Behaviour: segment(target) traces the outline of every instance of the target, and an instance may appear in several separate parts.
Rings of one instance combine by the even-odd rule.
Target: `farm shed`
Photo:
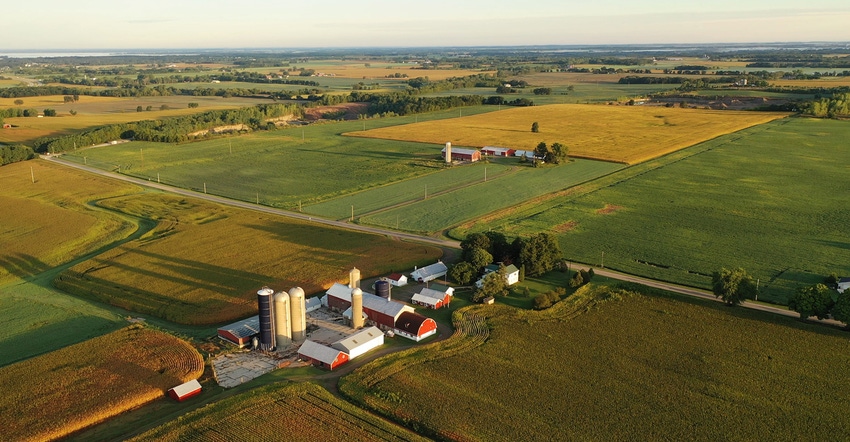
[[[202,389],[201,384],[195,379],[176,386],[168,390],[168,394],[171,398],[181,402],[200,393]]]
[[[373,349],[378,347],[384,343],[384,336],[382,331],[376,327],[372,326],[364,329],[356,333],[338,341],[332,344],[331,347],[344,352],[348,354],[349,359],[353,359],[364,354]]]
[[[839,293],[842,293],[849,288],[850,288],[850,277],[842,277],[844,278],[840,278],[837,284],[837,289]]]
[[[311,363],[324,367],[331,370],[349,361],[349,356],[343,351],[326,346],[310,340],[306,340],[298,350],[298,354],[301,359],[311,361]]]
[[[430,288],[422,288],[419,293],[413,295],[412,300],[413,304],[421,305],[429,308],[436,309],[449,305],[451,296],[444,291],[437,290]]]
[[[430,336],[436,333],[437,329],[436,322],[432,319],[413,312],[404,312],[397,319],[395,329],[395,333],[402,336],[417,342]]]
[[[386,277],[390,284],[394,286],[399,287],[407,285],[408,280],[406,276],[400,273],[394,273]]]
[[[455,161],[464,161],[475,162],[480,160],[480,152],[476,149],[470,149],[451,147],[451,159]],[[446,150],[444,147],[442,151],[442,156],[445,157]]]
[[[446,275],[447,271],[446,265],[439,260],[437,263],[414,270],[411,274],[412,280],[419,282],[427,282]]]
[[[306,311],[307,313],[312,312],[320,308],[322,305],[321,301],[319,297],[313,297],[306,300],[305,305]]]
[[[402,303],[386,299],[367,292],[363,292],[363,312],[371,321],[380,326],[386,328],[390,328],[394,327],[396,319],[404,312],[414,312],[413,308]],[[335,310],[344,312],[351,307],[351,288],[345,285],[336,282],[326,293],[328,307]]]
[[[259,316],[254,316],[223,327],[218,329],[218,336],[223,339],[228,341],[242,348],[246,346],[250,343],[252,337],[259,334]]]
[[[494,156],[499,156],[504,157],[513,156],[516,151],[513,149],[501,147],[490,146],[486,146],[480,151],[484,154]]]

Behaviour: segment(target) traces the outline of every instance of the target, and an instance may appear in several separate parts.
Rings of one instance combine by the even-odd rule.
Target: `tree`
[[[819,319],[823,319],[828,316],[835,303],[832,297],[832,289],[821,283],[799,289],[788,299],[788,307],[792,310],[800,314],[801,319],[805,319],[811,316],[815,316]]]
[[[488,265],[493,262],[493,257],[490,253],[485,250],[481,248],[476,248],[471,252],[469,262],[473,268],[476,273],[480,271],[483,267]]]
[[[533,122],[531,128],[531,132],[536,133],[540,132],[539,131],[539,123],[537,122]]]
[[[586,282],[584,279],[581,271],[576,271],[570,280],[570,284],[569,282],[570,287],[574,288],[578,288]]]
[[[63,98],[65,104],[74,102],[74,101],[73,97],[69,95],[65,95]]]
[[[527,276],[537,276],[548,272],[555,268],[556,264],[562,260],[560,246],[555,237],[547,233],[539,233],[539,234],[526,238],[519,237],[515,240],[513,245],[519,266],[525,266],[525,271]]]
[[[20,99],[16,99],[15,101],[14,99],[14,104],[18,106],[23,105],[24,103],[24,101]]]
[[[196,102],[191,102],[189,103],[188,104],[188,108],[195,108],[199,107],[199,104]]]
[[[568,160],[568,148],[560,143],[554,143],[551,147],[547,156],[546,161],[555,164],[559,164]]]
[[[507,296],[509,291],[506,279],[505,270],[504,266],[500,266],[500,270],[485,275],[482,281],[482,286],[477,290],[473,296],[473,302],[479,302],[488,297]]]
[[[483,233],[489,239],[489,246],[487,250],[493,257],[495,261],[512,261],[510,250],[510,246],[504,234],[500,232],[488,231]]]
[[[48,108],[43,110],[43,115],[46,117],[55,117],[56,115],[56,111],[57,110]]]
[[[756,292],[756,286],[751,276],[743,269],[739,268],[731,270],[723,268],[718,272],[714,272],[712,279],[712,288],[715,296],[722,299],[729,306],[740,304],[744,299],[753,297]]]
[[[168,110],[169,108],[170,107],[166,104],[162,104],[160,107],[160,110]]]
[[[70,115],[74,116],[77,115],[77,111],[72,109],[72,110],[69,111]]]
[[[143,107],[140,105],[138,106],[137,106],[136,110],[137,112],[141,112],[143,111]]]
[[[544,161],[549,152],[549,150],[545,142],[540,142],[534,150],[535,157],[538,158],[544,158]]]
[[[845,289],[843,293],[839,294],[838,298],[832,310],[832,315],[835,320],[842,322],[846,325],[850,325],[850,289]]]
[[[449,276],[460,285],[466,285],[470,284],[476,275],[476,271],[470,263],[465,261],[463,261],[458,263],[452,267],[449,272]]]
[[[463,252],[462,253],[461,259],[465,261],[470,261],[472,251],[478,248],[488,251],[491,250],[490,238],[485,234],[480,232],[468,234],[465,239],[461,241],[460,245]]]
[[[34,117],[38,115],[38,111],[34,109],[25,109],[23,112],[23,116],[26,117]]]

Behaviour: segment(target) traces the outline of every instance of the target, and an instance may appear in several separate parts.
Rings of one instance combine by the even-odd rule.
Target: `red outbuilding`
[[[172,388],[168,390],[168,395],[172,398],[176,400],[181,402],[187,399],[200,393],[202,389],[202,387],[199,382],[195,379],[182,384]]]
[[[472,149],[458,148],[453,147],[451,150],[451,159],[454,161],[464,161],[475,162],[481,160],[481,155],[480,151],[476,149]],[[442,156],[445,157],[446,150],[445,147],[442,151]]]
[[[315,365],[321,366],[331,370],[349,361],[349,355],[343,351],[320,344],[314,341],[306,340],[298,350],[299,357],[304,360],[308,360]]]

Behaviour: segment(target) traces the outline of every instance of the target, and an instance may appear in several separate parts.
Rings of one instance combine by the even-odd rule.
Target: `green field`
[[[817,283],[831,273],[850,274],[850,247],[846,235],[850,209],[846,204],[845,190],[850,187],[850,151],[846,145],[850,130],[848,122],[807,119],[786,119],[735,133],[623,171],[543,203],[520,207],[472,226],[471,230],[497,229],[513,235],[539,231],[559,231],[562,248],[569,259],[599,265],[604,251],[604,266],[634,274],[701,287],[710,287],[710,274],[722,267],[743,267],[760,281],[760,299],[783,303],[799,285]],[[470,228],[452,232],[461,238]]]
[[[408,430],[367,413],[350,404],[335,397],[319,386],[309,383],[294,384],[278,383],[224,400],[185,415],[176,420],[131,439],[133,441],[158,441],[235,440],[275,440],[298,441],[335,440],[360,441],[414,441],[427,440]]]
[[[119,170],[127,174],[186,188],[202,191],[206,182],[207,193],[248,201],[259,200],[261,204],[288,209],[297,209],[300,200],[305,205],[338,196],[435,172],[442,145],[363,139],[338,136],[345,132],[458,116],[457,109],[420,115],[340,123],[319,124],[280,130],[178,145],[161,143],[134,142],[65,153],[64,158],[108,170]],[[463,108],[465,115],[494,111],[493,105]]]
[[[549,310],[541,312],[520,311],[504,306],[478,306],[466,312],[486,317],[489,332],[465,334],[471,345],[452,354],[449,340],[426,349],[380,358],[342,379],[341,390],[358,402],[439,439],[481,441],[552,440],[844,440],[850,435],[850,423],[844,411],[845,399],[850,392],[850,371],[839,369],[850,363],[846,350],[847,332],[745,309],[731,309],[718,303],[650,295],[587,286]]]
[[[451,227],[465,221],[483,216],[498,209],[508,208],[547,193],[558,191],[621,169],[623,164],[577,159],[569,163],[553,167],[533,168],[527,165],[518,165],[516,172],[483,182],[482,164],[476,166],[482,179],[479,183],[418,201],[414,203],[358,218],[361,223],[385,227],[417,232],[437,232]],[[504,161],[508,164],[518,161],[514,159]]]

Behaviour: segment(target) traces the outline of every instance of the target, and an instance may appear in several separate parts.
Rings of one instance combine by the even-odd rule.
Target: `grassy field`
[[[121,212],[158,221],[158,226],[143,237],[81,263],[62,273],[54,282],[58,288],[80,296],[182,324],[198,325],[217,324],[242,318],[256,313],[256,290],[267,285],[279,290],[300,286],[309,294],[320,291],[346,275],[346,270],[356,265],[365,276],[403,270],[434,261],[443,254],[438,248],[397,241],[386,238],[225,207],[188,198],[166,195],[145,195],[103,201],[102,206]]]
[[[203,359],[190,345],[170,335],[136,326],[131,326],[109,334],[16,364],[0,368],[0,388],[4,392],[0,401],[0,425],[7,440],[41,440],[56,439],[162,397],[169,388],[202,375]]]
[[[260,200],[261,204],[296,210],[300,201],[305,205],[438,171],[438,159],[443,143],[439,145],[341,137],[340,133],[349,131],[454,117],[459,113],[457,109],[413,116],[313,125],[177,145],[172,144],[135,142],[66,153],[64,158],[108,170],[116,170],[119,165],[124,173],[181,187],[202,190],[205,182],[210,193],[247,201]],[[464,115],[493,111],[493,105],[463,108]]]
[[[43,161],[37,160],[16,163],[0,167],[0,249],[0,285],[17,279],[26,278],[103,246],[131,233],[135,226],[119,216],[88,206],[89,201],[142,191],[137,186],[113,181],[79,172]]]
[[[520,311],[504,306],[479,306],[468,312],[487,317],[488,332],[465,335],[461,340],[472,344],[451,355],[445,351],[453,339],[425,349],[384,357],[342,379],[341,390],[367,406],[439,439],[474,441],[479,440],[826,440],[843,439],[850,435],[850,422],[843,411],[844,398],[850,393],[850,372],[838,369],[849,363],[846,332],[763,313],[725,307],[717,302],[673,299],[660,295],[642,295],[615,289],[586,287],[551,309],[541,312]]]
[[[191,96],[142,97],[128,98],[81,96],[79,102],[65,104],[62,96],[46,96],[42,97],[23,97],[24,103],[21,107],[27,109],[35,109],[40,112],[47,108],[55,109],[58,116],[45,118],[27,117],[6,118],[5,122],[16,126],[12,128],[0,130],[0,142],[9,143],[27,143],[39,137],[52,136],[76,132],[82,129],[103,125],[153,119],[198,113],[211,110],[236,108],[263,103],[268,101],[238,97],[231,98]],[[14,98],[0,98],[0,107],[13,107]],[[152,111],[137,112],[137,106],[152,107]],[[188,108],[189,101],[200,104],[198,108]],[[169,106],[169,110],[160,110],[162,105]],[[77,111],[77,115],[70,115],[71,110]]]
[[[707,142],[664,158],[628,169],[550,199],[516,207],[478,221],[453,232],[454,237],[462,237],[469,231],[501,230],[511,235],[540,231],[558,232],[566,257],[582,262],[600,265],[604,251],[604,266],[643,276],[708,288],[711,273],[722,267],[742,267],[760,281],[760,299],[781,303],[800,285],[817,283],[829,274],[850,275],[850,247],[845,234],[850,211],[845,205],[843,189],[850,188],[846,164],[850,163],[850,151],[846,147],[850,126],[847,122],[810,119],[786,119]]]
[[[138,441],[243,440],[247,437],[253,440],[313,441],[320,440],[373,441],[422,441],[427,440],[408,430],[366,413],[346,402],[336,398],[319,386],[310,383],[292,384],[281,383],[256,390],[221,401],[186,415],[177,420],[145,433],[130,440]]]
[[[468,220],[477,218],[494,211],[521,203],[538,196],[568,188],[613,172],[624,166],[614,163],[579,159],[554,167],[546,167],[534,168],[528,165],[520,165],[516,159],[504,160],[508,164],[515,164],[516,171],[483,181],[482,164],[462,167],[475,170],[482,179],[477,183],[423,199],[419,198],[415,202],[358,218],[360,223],[409,231],[426,233],[442,231]]]
[[[722,111],[636,106],[566,105],[552,105],[509,109],[490,114],[347,133],[352,136],[439,144],[449,141],[458,146],[481,147],[491,145],[528,150],[532,149],[541,141],[549,144],[559,142],[569,147],[571,156],[632,164],[653,158],[729,133],[784,117],[784,114],[748,112]],[[539,122],[540,133],[532,133],[530,129],[533,122]]]

